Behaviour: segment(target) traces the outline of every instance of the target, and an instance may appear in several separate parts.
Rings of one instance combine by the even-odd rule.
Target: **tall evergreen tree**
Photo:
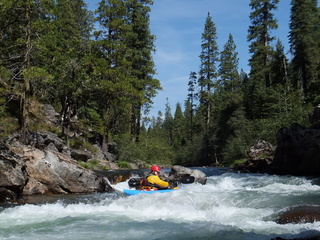
[[[64,134],[70,129],[72,117],[76,115],[79,106],[79,102],[82,98],[84,93],[84,88],[88,81],[89,77],[86,70],[86,57],[90,51],[90,33],[93,24],[90,12],[86,9],[86,5],[83,0],[76,1],[66,0],[57,0],[50,11],[51,17],[50,23],[41,43],[41,48],[44,49],[39,56],[43,60],[43,64],[45,68],[49,69],[53,77],[52,81],[48,84],[50,93],[49,100],[56,105],[60,107],[62,132],[67,138],[67,146],[69,143],[68,134]]]
[[[165,107],[165,113],[164,118],[163,127],[167,141],[167,142],[171,147],[173,144],[173,122],[174,120],[171,112],[171,108],[169,104],[168,99],[167,100]]]
[[[103,141],[102,145],[103,151],[107,150],[111,131],[115,134],[128,132],[128,127],[130,122],[125,119],[130,119],[131,105],[131,96],[135,94],[132,84],[130,71],[131,67],[131,62],[126,60],[127,49],[126,36],[131,30],[127,20],[127,10],[123,0],[102,0],[97,10],[97,19],[100,24],[100,30],[95,33],[96,38],[94,51],[95,55],[94,72],[94,78],[95,86],[94,95],[99,105],[99,112],[104,120],[104,124],[101,133],[103,136]],[[119,129],[122,125],[126,129]],[[120,124],[121,120],[125,121]]]
[[[250,76],[248,84],[250,96],[246,97],[251,101],[246,103],[247,109],[248,117],[252,119],[258,119],[266,116],[267,110],[263,107],[266,100],[266,87],[269,87],[271,82],[270,67],[270,57],[272,50],[270,43],[275,38],[270,35],[270,31],[277,28],[277,22],[272,11],[276,10],[279,0],[251,0],[250,5],[252,11],[250,14],[251,25],[248,32],[248,41],[252,43],[249,45],[251,56],[249,60],[249,64],[251,68],[250,72]]]
[[[185,131],[184,126],[184,117],[182,111],[181,104],[179,103],[177,103],[174,115],[173,124],[173,146],[177,148],[181,147],[181,146],[185,145],[186,141]]]
[[[200,110],[204,111],[205,117],[205,124],[209,126],[212,107],[212,94],[214,86],[215,81],[217,77],[217,71],[216,64],[219,59],[219,55],[218,48],[216,40],[217,38],[217,34],[215,25],[209,12],[208,13],[205,24],[201,39],[202,40],[201,49],[200,59],[201,63],[200,66],[198,84],[199,82],[200,90],[199,96],[200,102]]]
[[[271,73],[271,78],[272,80],[271,85],[274,86],[278,84],[285,85],[283,86],[289,87],[289,81],[288,64],[288,60],[286,56],[284,51],[284,47],[279,38],[276,44],[274,53],[272,54],[271,67],[270,65]]]
[[[140,122],[142,111],[142,107],[145,106],[147,111],[152,101],[152,99],[160,88],[160,82],[152,76],[155,74],[154,64],[151,53],[155,51],[154,42],[155,37],[150,33],[149,22],[150,5],[154,4],[152,0],[129,0],[125,2],[127,9],[127,18],[130,31],[126,37],[126,42],[128,50],[127,54],[127,58],[131,64],[131,71],[132,85],[136,91],[136,95],[132,97],[131,133],[135,141],[139,141],[140,127]]]
[[[290,49],[293,55],[292,63],[294,74],[294,83],[296,87],[301,89],[302,95],[307,102],[311,102],[318,105],[320,100],[319,95],[320,91],[319,74],[320,50],[319,48],[320,44],[320,31],[318,1],[316,0],[292,0],[291,5],[290,28],[289,39],[290,45]]]
[[[219,77],[218,84],[220,88],[220,91],[222,88],[224,92],[232,92],[236,90],[239,90],[241,86],[240,79],[238,71],[238,67],[239,61],[238,54],[236,51],[236,46],[233,39],[233,37],[230,33],[228,41],[224,46],[224,48],[220,56],[220,63],[218,73],[219,73]]]
[[[220,159],[219,161],[223,160],[221,154],[225,145],[229,141],[234,137],[234,129],[228,123],[232,117],[235,117],[235,113],[242,105],[243,97],[242,99],[241,83],[240,76],[238,72],[238,63],[239,61],[235,43],[234,42],[231,33],[227,42],[224,46],[224,48],[220,56],[219,74],[219,78],[217,86],[218,91],[216,91],[215,97],[215,101],[218,106],[219,110],[215,112],[217,128],[217,138],[216,142],[218,153],[216,157]]]
[[[197,80],[197,76],[196,72],[191,72],[189,76],[188,89],[188,99],[186,103],[185,112],[185,119],[189,120],[188,121],[186,124],[187,127],[188,125],[188,132],[190,132],[190,139],[192,142],[193,138],[193,130],[195,109],[197,97],[196,86]]]

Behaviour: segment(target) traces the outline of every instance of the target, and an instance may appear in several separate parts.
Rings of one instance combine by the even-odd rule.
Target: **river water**
[[[274,221],[281,212],[293,206],[320,204],[320,187],[317,179],[309,179],[302,177],[261,175],[257,174],[242,174],[227,172],[219,168],[202,169],[209,177],[206,185],[192,184],[185,184],[178,191],[163,193],[145,194],[127,197],[116,196],[115,192],[86,195],[69,196],[53,200],[45,200],[41,203],[15,204],[0,205],[0,239],[25,240],[50,240],[63,239],[67,240],[120,239],[140,240],[161,239],[171,240],[184,239],[251,240],[271,239],[277,237],[290,238],[311,236],[320,232],[320,222],[297,224],[278,224]],[[127,182],[120,182],[117,186],[126,186]]]

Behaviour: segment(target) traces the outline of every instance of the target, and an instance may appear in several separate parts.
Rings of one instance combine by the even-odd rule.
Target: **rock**
[[[275,152],[275,147],[273,146],[269,143],[263,140],[259,140],[253,144],[247,151],[247,153],[250,158],[250,159],[255,160],[260,159],[258,158],[273,156]]]
[[[19,193],[25,184],[26,180],[24,172],[25,166],[21,160],[14,155],[14,153],[7,148],[5,151],[3,147],[2,146],[2,150],[0,153],[0,187],[3,187]]]
[[[56,134],[42,130],[41,129],[38,133],[44,140],[43,139],[43,144],[47,145],[52,144],[57,148],[59,152],[63,152],[67,148],[65,144],[63,142]]]
[[[313,236],[315,237],[300,238],[292,238],[288,239],[286,238],[287,239],[279,237],[278,237],[270,240],[320,240],[320,236]]]
[[[315,176],[320,175],[320,129],[316,129],[308,128],[302,126],[296,123],[297,124],[292,124],[290,128],[283,127],[278,131],[277,136],[277,146],[274,158],[267,171],[270,174],[276,174],[280,175],[287,174],[299,176]]]
[[[29,184],[26,185],[23,191],[23,195],[46,194],[55,193],[53,194],[81,193],[100,192],[104,190],[104,185],[102,179],[95,174],[95,173],[80,166],[67,156],[60,153],[55,153],[47,151],[42,151],[32,148],[30,149],[26,149],[27,153],[24,154],[26,165],[26,171],[29,177]]]
[[[52,105],[48,104],[45,104],[43,107],[45,116],[46,118],[47,123],[50,123],[54,125],[58,125],[59,124],[59,120],[58,120],[60,116],[60,114],[56,112]]]
[[[0,201],[13,200],[22,196],[28,195],[51,194],[84,193],[102,192],[105,188],[104,180],[92,171],[84,168],[77,164],[69,155],[54,151],[38,149],[32,146],[23,145],[19,142],[12,139],[8,145],[0,143]]]
[[[71,157],[77,161],[81,161],[85,162],[89,161],[87,160],[93,157],[93,156],[90,152],[81,150],[71,150]]]
[[[261,140],[259,140],[253,144],[247,151],[247,153],[249,157],[249,159],[242,163],[237,163],[233,168],[234,171],[238,171],[244,173],[265,173],[272,162],[273,160],[273,156],[275,151],[275,147],[269,143],[265,141]]]
[[[255,160],[250,159],[243,163],[237,163],[233,168],[234,171],[239,171],[243,173],[265,173],[269,166],[272,162],[272,159],[270,158],[264,158]]]
[[[172,168],[170,173],[169,174],[169,180],[179,180],[183,178],[183,177],[194,176],[195,178],[195,182],[197,183],[206,184],[207,178],[205,174],[201,171],[196,169],[194,170],[178,165],[174,165]]]
[[[292,223],[296,224],[301,223],[312,223],[316,221],[320,221],[320,206],[298,206],[293,208],[292,208],[280,214],[276,222],[280,224],[285,224]]]
[[[15,200],[13,201],[17,200],[17,196],[18,197],[16,193],[10,190],[3,187],[0,187],[0,202],[5,202],[11,200]]]

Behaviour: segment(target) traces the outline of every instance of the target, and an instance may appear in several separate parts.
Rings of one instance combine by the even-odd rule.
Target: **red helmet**
[[[161,170],[159,166],[158,166],[155,165],[151,167],[151,171],[155,172],[157,172],[155,171],[160,172],[160,170]]]

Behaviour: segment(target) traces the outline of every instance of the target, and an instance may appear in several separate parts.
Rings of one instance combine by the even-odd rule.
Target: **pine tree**
[[[276,42],[275,50],[272,56],[270,67],[271,71],[271,78],[272,80],[271,85],[274,86],[278,84],[285,85],[283,86],[289,87],[289,81],[288,64],[288,60],[286,56],[284,51],[284,47],[280,40],[278,38],[277,44]]]
[[[52,81],[48,85],[50,89],[48,99],[60,107],[62,134],[66,136],[68,146],[69,144],[68,132],[71,126],[71,120],[77,113],[79,105],[79,101],[83,98],[84,90],[89,78],[86,67],[86,57],[90,51],[90,32],[92,28],[92,21],[90,12],[86,9],[86,5],[83,0],[76,1],[66,0],[57,0],[50,11],[52,19],[46,33],[40,46],[41,48],[46,49],[39,56],[43,61],[43,66],[48,69],[53,76]]]
[[[274,19],[272,11],[277,9],[278,0],[251,0],[250,5],[252,11],[250,14],[251,26],[249,27],[248,40],[251,43],[249,47],[251,55],[249,62],[251,68],[249,81],[247,85],[249,88],[248,92],[251,95],[246,98],[251,99],[249,103],[247,103],[248,108],[246,109],[249,118],[254,119],[264,118],[268,114],[264,106],[266,95],[266,88],[270,86],[271,82],[270,69],[270,57],[272,50],[269,43],[275,38],[270,36],[270,31],[277,28],[277,21]]]
[[[95,32],[96,40],[94,44],[94,66],[93,78],[95,89],[93,89],[93,95],[99,106],[99,112],[104,121],[101,131],[103,137],[102,150],[107,151],[108,142],[110,141],[110,131],[115,134],[128,132],[130,123],[127,119],[130,119],[131,105],[131,96],[136,95],[132,85],[130,69],[131,62],[126,60],[127,53],[126,36],[131,30],[129,25],[126,19],[127,15],[127,10],[123,0],[102,0],[96,12],[97,16],[97,20],[100,24],[100,30]]]
[[[154,42],[155,37],[150,33],[149,24],[149,17],[150,7],[148,7],[154,3],[150,0],[131,0],[125,2],[127,9],[127,19],[130,30],[126,36],[126,40],[125,41],[128,49],[127,58],[131,64],[131,69],[132,85],[135,89],[136,93],[132,98],[132,108],[131,129],[131,133],[134,141],[139,141],[140,127],[140,122],[142,111],[142,107],[145,105],[147,112],[149,108],[153,98],[158,90],[161,89],[159,81],[152,76],[155,74],[154,64],[151,53],[155,51]]]
[[[219,58],[218,48],[216,40],[217,38],[216,28],[211,16],[210,17],[210,13],[208,13],[205,24],[203,33],[201,39],[202,39],[200,59],[201,63],[200,66],[198,83],[200,87],[199,100],[200,98],[200,109],[204,110],[205,118],[205,124],[208,126],[210,122],[210,118],[212,109],[212,94],[214,86],[214,82],[217,77],[217,72],[216,65]]]
[[[185,114],[185,118],[187,121],[187,123],[185,124],[187,127],[187,132],[189,132],[190,140],[192,143],[193,139],[194,117],[197,97],[196,89],[197,77],[196,72],[191,72],[189,76],[188,89],[188,100],[186,101]]]
[[[167,141],[167,142],[171,147],[173,144],[173,122],[174,120],[171,112],[171,108],[169,104],[168,100],[167,98],[167,102],[165,106],[165,112],[163,126],[163,130],[164,130]]]
[[[241,83],[240,76],[238,72],[238,63],[239,61],[235,43],[234,42],[231,33],[227,42],[224,46],[224,48],[220,55],[219,76],[216,93],[214,97],[216,105],[218,105],[218,111],[215,111],[215,119],[217,127],[217,136],[216,143],[218,152],[218,156],[221,162],[222,158],[221,153],[223,149],[227,142],[234,137],[234,133],[235,129],[231,128],[228,124],[230,118],[235,117],[235,113],[242,105],[243,97],[242,99]]]
[[[177,103],[174,115],[173,124],[173,146],[176,148],[178,148],[186,144],[186,140],[184,125],[184,117],[182,111],[181,104],[179,103]]]
[[[301,89],[303,98],[308,102],[315,104],[319,104],[319,92],[320,86],[319,79],[320,43],[319,39],[320,35],[319,17],[318,0],[292,0],[291,5],[290,28],[289,39],[291,52],[293,55],[292,63],[294,74],[294,84],[296,87]]]
[[[221,52],[220,59],[220,63],[218,72],[219,74],[219,78],[218,82],[219,90],[221,90],[224,92],[228,92],[230,93],[240,89],[241,87],[240,79],[238,71],[238,67],[239,61],[238,54],[236,51],[236,46],[233,39],[232,35],[230,33],[228,41],[224,46],[224,50]]]

